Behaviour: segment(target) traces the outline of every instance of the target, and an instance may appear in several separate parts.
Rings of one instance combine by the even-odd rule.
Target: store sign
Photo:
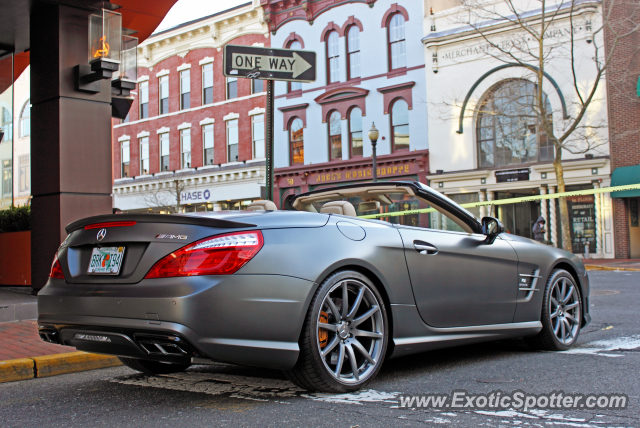
[[[571,233],[574,254],[584,252],[585,244],[589,246],[591,253],[595,252],[595,199],[593,195],[585,195],[583,196],[575,196],[566,198],[568,203],[571,227]]]
[[[530,173],[530,169],[526,169],[508,170],[495,171],[496,181],[499,183],[506,182],[525,181],[529,181]]]
[[[192,203],[205,202],[209,201],[211,196],[211,192],[208,188],[204,190],[200,190],[188,192],[182,192],[180,196],[181,200],[179,201],[182,203]]]

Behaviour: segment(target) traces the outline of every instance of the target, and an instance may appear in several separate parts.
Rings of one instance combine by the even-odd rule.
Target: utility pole
[[[266,199],[274,202],[273,187],[273,179],[274,155],[273,157],[274,143],[273,138],[274,134],[273,130],[274,114],[274,81],[270,79],[266,80],[267,88],[266,113],[266,191]]]

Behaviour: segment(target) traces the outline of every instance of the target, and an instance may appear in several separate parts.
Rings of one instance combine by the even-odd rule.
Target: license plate
[[[118,275],[122,264],[125,247],[104,247],[100,248],[94,248],[92,252],[90,264],[88,272],[90,274]]]

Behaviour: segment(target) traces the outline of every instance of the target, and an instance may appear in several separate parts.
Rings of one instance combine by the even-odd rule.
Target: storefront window
[[[541,128],[537,115],[536,98],[537,85],[524,79],[511,79],[499,84],[491,90],[482,103],[479,110],[477,124],[477,139],[480,167],[492,167],[521,164],[542,161],[552,161],[554,157],[554,148],[547,135]],[[551,113],[551,106],[548,97],[544,94],[546,112]]]

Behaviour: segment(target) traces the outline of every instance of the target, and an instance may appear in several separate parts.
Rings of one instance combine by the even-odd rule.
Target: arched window
[[[348,79],[352,79],[354,78],[361,77],[360,64],[360,46],[359,39],[360,31],[357,25],[353,25],[348,29],[347,38],[348,66]]]
[[[289,82],[289,92],[299,90],[303,89],[302,88],[302,83],[300,82]],[[290,43],[288,47],[289,49],[298,50],[302,49],[301,43],[295,40]]]
[[[408,150],[410,146],[409,137],[409,128],[408,105],[404,99],[397,99],[393,104],[391,113],[392,131],[392,146],[394,151],[401,150]]]
[[[303,123],[300,118],[295,117],[291,120],[290,125],[289,139],[290,141],[290,153],[291,165],[298,164],[304,164],[304,132]]]
[[[23,107],[20,117],[19,123],[20,137],[26,137],[30,135],[30,110],[31,106],[30,104],[30,100],[28,100]]]
[[[329,138],[330,160],[342,160],[342,143],[341,138],[342,134],[341,125],[341,116],[338,111],[334,111],[330,113],[329,124]]]
[[[390,69],[394,69],[406,67],[405,29],[405,19],[400,13],[396,13],[390,18],[388,30]]]
[[[349,129],[350,157],[357,157],[363,155],[363,143],[362,120],[362,112],[360,108],[356,107],[351,109],[349,116]]]
[[[0,122],[0,126],[4,134],[3,138],[1,142],[6,142],[12,140],[12,135],[13,127],[12,118],[11,114],[9,110],[3,107],[1,110]]]
[[[554,156],[553,144],[549,139],[545,132],[541,129],[537,113],[536,100],[537,85],[524,79],[512,79],[500,83],[490,90],[481,104],[478,112],[477,129],[477,138],[479,162],[479,167],[493,167],[553,160]],[[551,119],[551,107],[548,97],[544,94],[546,109]]]
[[[340,80],[339,55],[339,37],[338,32],[334,30],[328,33],[326,37],[327,63],[327,75],[328,83],[339,82]]]

